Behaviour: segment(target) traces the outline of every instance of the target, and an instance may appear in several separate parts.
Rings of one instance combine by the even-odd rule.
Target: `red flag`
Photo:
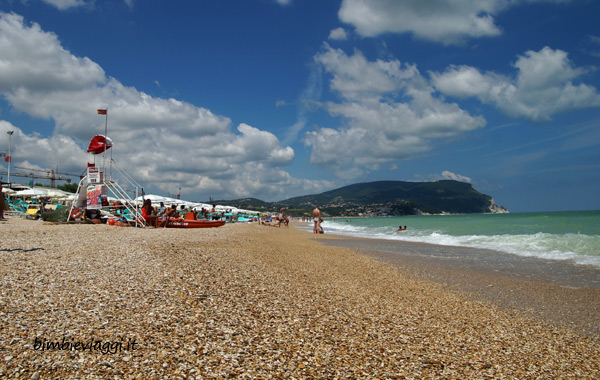
[[[97,113],[100,115],[107,115],[107,109],[99,109],[98,108]]]
[[[4,159],[6,163],[7,162],[11,162],[11,156],[5,155]]]

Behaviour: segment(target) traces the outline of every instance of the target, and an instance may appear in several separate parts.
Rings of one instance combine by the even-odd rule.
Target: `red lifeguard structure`
[[[87,175],[80,180],[76,195],[76,199],[73,203],[68,219],[69,220],[74,209],[84,209],[101,210],[109,207],[108,198],[109,191],[113,197],[123,201],[123,205],[129,212],[132,216],[136,226],[140,225],[144,226],[145,222],[137,205],[129,196],[127,191],[122,188],[112,177],[112,172],[113,164],[120,173],[135,189],[135,198],[137,198],[139,191],[142,187],[130,176],[123,170],[118,167],[112,158],[112,150],[113,142],[107,135],[107,129],[108,109],[105,108],[96,110],[99,115],[105,115],[105,131],[104,135],[96,135],[90,141],[87,151],[90,155],[87,165]],[[111,156],[109,162],[109,171],[106,170],[106,154],[109,149],[111,152]],[[96,163],[96,157],[102,153],[102,166],[98,167]],[[81,190],[85,185],[85,191]]]

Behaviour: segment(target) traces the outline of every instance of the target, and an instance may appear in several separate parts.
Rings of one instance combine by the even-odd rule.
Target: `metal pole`
[[[12,161],[11,146],[11,138],[14,132],[15,131],[7,131],[7,133],[9,136],[9,152],[8,157],[9,155],[8,166],[8,178],[9,188],[11,183],[10,178],[10,170]]]
[[[105,149],[103,153],[103,176],[105,177],[103,182],[106,182],[106,140],[105,141]],[[108,107],[106,108],[105,119],[105,135],[104,133],[105,140],[107,137],[107,127],[108,111]]]

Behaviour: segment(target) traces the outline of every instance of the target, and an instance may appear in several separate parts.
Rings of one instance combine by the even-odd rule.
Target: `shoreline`
[[[453,291],[463,293],[473,299],[491,302],[508,311],[513,311],[569,328],[600,341],[600,298],[600,268],[556,260],[549,260],[532,257],[524,257],[496,251],[466,247],[446,246],[423,243],[328,234],[326,238],[318,238],[313,236],[313,240],[325,245],[349,248],[385,263],[408,271],[417,278],[437,283]],[[483,263],[477,260],[484,256],[489,257],[486,252],[502,259]]]
[[[295,228],[267,228],[254,224],[235,224],[206,229],[159,229],[123,228],[100,225],[60,225],[17,219],[0,222],[3,233],[0,243],[0,341],[1,352],[0,378],[176,378],[193,379],[237,377],[242,378],[568,378],[594,379],[600,377],[599,341],[546,321],[501,309],[497,304],[473,298],[435,282],[419,278],[410,269],[393,266],[347,248],[331,247],[320,243],[331,238],[321,234],[317,239]]]

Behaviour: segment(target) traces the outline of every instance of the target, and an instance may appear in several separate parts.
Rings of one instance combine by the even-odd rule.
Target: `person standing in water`
[[[318,204],[313,211],[312,215],[313,217],[314,229],[314,233],[319,233],[320,229],[320,224],[321,216]]]

